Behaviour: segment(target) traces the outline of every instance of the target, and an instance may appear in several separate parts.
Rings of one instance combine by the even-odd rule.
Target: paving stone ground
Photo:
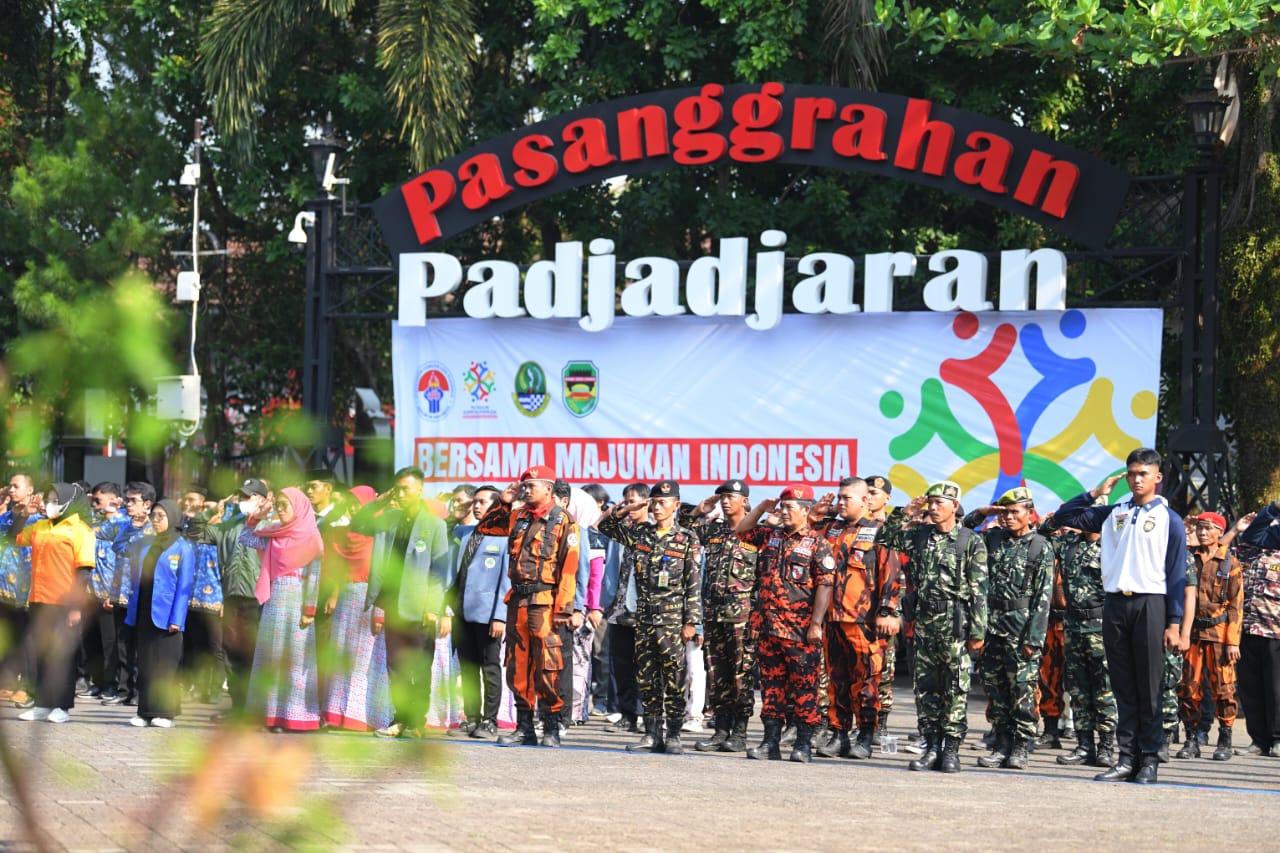
[[[1157,787],[1094,783],[1095,769],[1059,767],[1055,751],[1037,751],[1025,773],[977,769],[977,735],[984,731],[982,696],[970,699],[971,738],[962,751],[962,774],[908,773],[909,754],[877,755],[869,761],[815,759],[812,765],[748,761],[740,754],[630,755],[621,748],[635,736],[605,733],[600,719],[571,731],[562,749],[511,748],[439,735],[420,741],[385,741],[357,734],[276,735],[230,731],[207,723],[209,706],[192,706],[174,730],[136,729],[126,723],[133,709],[82,705],[65,725],[20,722],[16,710],[0,710],[0,730],[25,773],[50,850],[273,850],[277,849],[565,851],[926,849],[1107,850],[1277,850],[1280,842],[1273,818],[1280,806],[1280,759],[1238,756],[1227,762],[1176,761],[1162,767]],[[0,786],[0,850],[31,850],[11,784]],[[909,689],[902,689],[889,729],[903,735],[915,720]]]

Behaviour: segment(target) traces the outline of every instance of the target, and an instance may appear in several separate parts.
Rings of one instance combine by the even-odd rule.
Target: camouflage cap
[[[1017,504],[1034,504],[1033,498],[1029,489],[1024,486],[1020,486],[1007,491],[996,501],[996,505],[1003,507],[1011,506]]]
[[[651,489],[650,494],[650,499],[663,498],[674,498],[679,499],[679,483],[670,479],[657,482]]]
[[[745,497],[749,496],[749,487],[743,480],[730,480],[717,487],[715,491],[715,495],[730,494],[740,495]]]
[[[889,479],[882,475],[874,475],[863,478],[869,488],[876,488],[888,494],[892,494],[892,485]]]
[[[960,487],[955,482],[943,480],[935,483],[929,486],[925,493],[925,497],[939,497],[948,499],[958,503],[960,499]]]

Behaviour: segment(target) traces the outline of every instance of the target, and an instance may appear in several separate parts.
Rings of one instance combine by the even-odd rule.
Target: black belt
[[[1029,608],[1031,601],[1029,597],[1021,597],[1010,599],[992,599],[990,603],[991,609],[1005,611],[1023,609]]]
[[[1228,619],[1228,614],[1224,612],[1217,617],[1210,619],[1194,618],[1193,627],[1197,630],[1204,630],[1226,622]]]
[[[529,584],[512,584],[512,591],[514,596],[521,597],[527,597],[539,592],[549,591],[554,588],[552,584],[538,583],[531,583]]]
[[[1104,609],[1100,604],[1099,606],[1087,608],[1077,608],[1068,606],[1067,610],[1067,614],[1071,619],[1081,621],[1102,619]]]

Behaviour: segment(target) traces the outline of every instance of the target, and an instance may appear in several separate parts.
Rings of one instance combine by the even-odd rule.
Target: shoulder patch
[[[829,555],[823,558],[821,562],[822,567],[827,570],[832,570],[834,567],[834,559]]]
[[[567,537],[567,544],[571,547],[577,547],[579,544],[579,537],[577,533],[570,532]]]

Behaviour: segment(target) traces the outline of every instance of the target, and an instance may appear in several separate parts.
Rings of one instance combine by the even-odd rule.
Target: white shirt
[[[1101,530],[1101,564],[1104,589],[1107,593],[1125,592],[1166,595],[1166,564],[1172,514],[1164,498],[1157,496],[1147,503],[1135,506],[1131,495],[1114,505]]]

